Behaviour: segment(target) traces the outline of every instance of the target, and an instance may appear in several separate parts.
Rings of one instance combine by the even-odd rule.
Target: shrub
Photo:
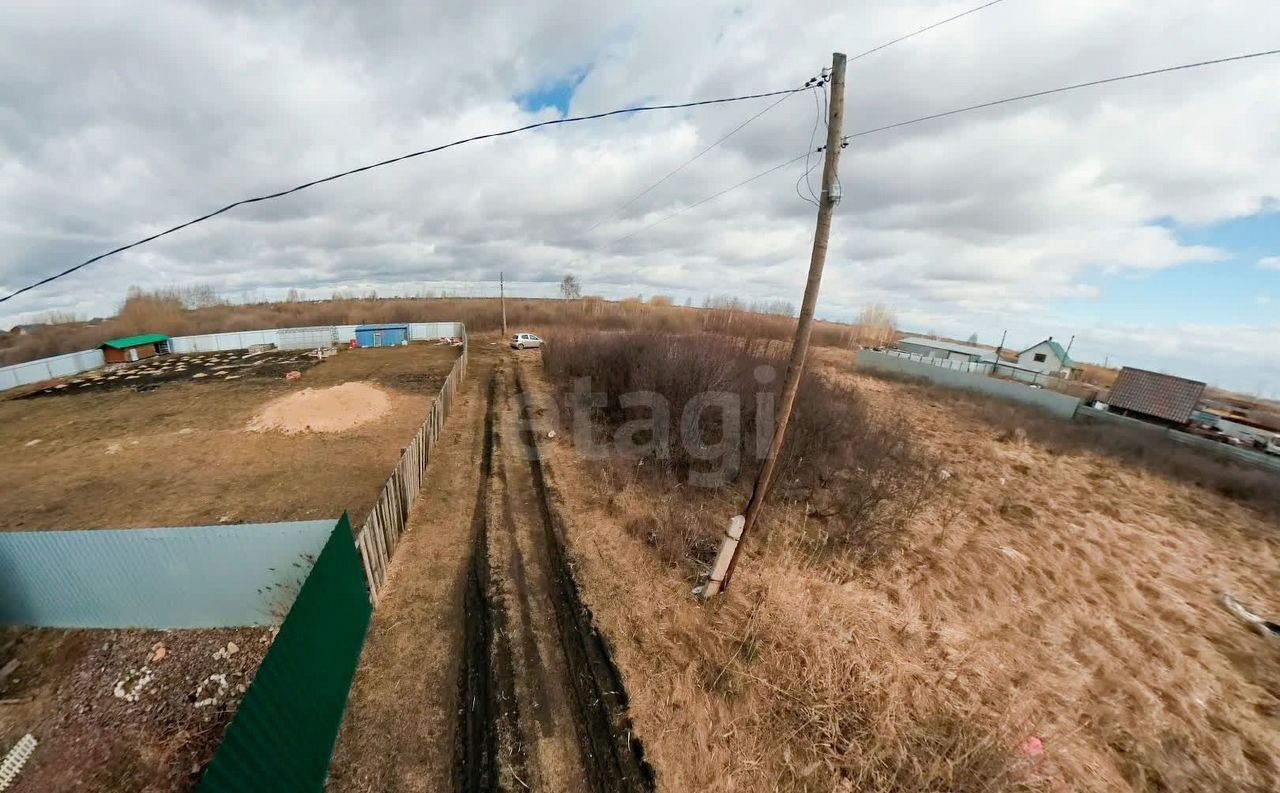
[[[645,332],[606,333],[586,331],[559,334],[543,354],[544,367],[558,386],[567,424],[579,414],[589,418],[594,440],[611,439],[612,489],[621,489],[631,477],[669,494],[683,514],[711,499],[743,502],[761,467],[771,439],[785,368],[786,345],[712,335]],[[823,552],[850,555],[863,562],[876,562],[896,549],[904,523],[920,511],[934,487],[934,465],[912,441],[901,420],[893,416],[873,418],[859,394],[807,372],[802,381],[786,440],[775,471],[775,493],[779,501],[805,508],[811,535],[801,538]],[[683,556],[704,562],[708,552],[707,533],[718,534],[723,525],[649,515],[633,521],[633,530],[649,539],[670,561]],[[666,434],[649,406],[624,406],[621,396],[643,392],[660,394],[670,408]],[[589,377],[590,391],[606,395],[603,405],[578,404],[573,381]],[[699,411],[709,393],[725,401],[718,409]],[[688,434],[690,410],[701,417],[699,432]],[[630,441],[635,455],[627,460],[619,451]]]

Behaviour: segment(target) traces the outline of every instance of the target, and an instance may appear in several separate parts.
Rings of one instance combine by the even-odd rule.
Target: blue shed
[[[356,327],[355,332],[357,342],[360,347],[369,347],[392,346],[400,345],[408,340],[408,324],[378,324],[376,325],[365,325]]]

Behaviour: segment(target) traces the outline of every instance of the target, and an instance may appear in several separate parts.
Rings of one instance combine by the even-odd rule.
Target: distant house
[[[153,333],[129,337],[124,337],[108,341],[101,345],[106,363],[125,363],[139,360],[170,352],[170,337],[164,334]]]
[[[1050,337],[1018,353],[1018,367],[1027,370],[1044,374],[1057,375],[1064,377],[1069,377],[1076,366],[1062,346]]]
[[[917,337],[909,337],[898,342],[897,349],[916,355],[921,355],[925,357],[972,362],[981,361],[996,361],[996,351],[957,343]]]

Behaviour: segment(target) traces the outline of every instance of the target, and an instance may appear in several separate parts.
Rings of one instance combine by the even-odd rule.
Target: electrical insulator
[[[835,206],[839,204],[842,197],[842,188],[839,182],[830,186],[828,193],[828,198],[832,205]]]

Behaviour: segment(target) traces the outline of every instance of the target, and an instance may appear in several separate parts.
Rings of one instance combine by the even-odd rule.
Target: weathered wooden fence
[[[412,506],[422,486],[424,474],[432,450],[442,430],[466,371],[468,356],[468,347],[465,335],[463,350],[434,401],[428,417],[406,449],[356,538],[372,600],[376,604],[381,589],[385,581],[391,556],[403,532]]]

